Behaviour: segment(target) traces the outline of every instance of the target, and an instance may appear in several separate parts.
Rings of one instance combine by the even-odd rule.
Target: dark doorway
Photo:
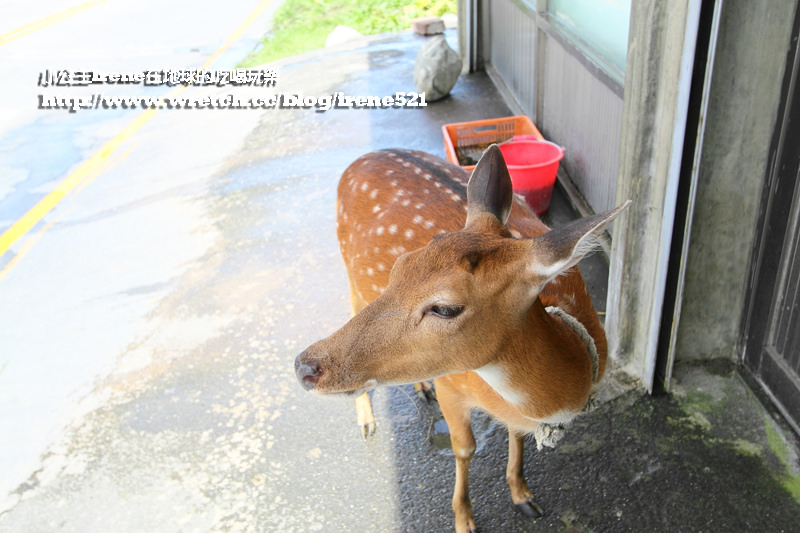
[[[759,220],[745,323],[743,329],[743,365],[760,383],[796,430],[800,434],[800,227],[800,188],[797,183],[800,170],[800,90],[798,76],[800,57],[798,53],[798,23],[800,16],[796,15],[782,95],[782,100],[770,154],[770,164],[767,170],[765,190]]]

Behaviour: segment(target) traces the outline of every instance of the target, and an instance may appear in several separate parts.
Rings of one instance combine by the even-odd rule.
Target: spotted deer
[[[594,248],[602,231],[628,203],[608,213],[585,218],[551,231],[512,190],[509,174],[499,149],[493,145],[484,153],[467,183],[467,172],[440,159],[417,151],[389,150],[370,153],[355,161],[344,173],[338,187],[338,235],[348,274],[354,315],[341,329],[307,348],[295,360],[295,371],[303,388],[325,394],[355,395],[359,422],[365,435],[375,429],[367,391],[378,386],[423,383],[433,378],[436,396],[449,429],[456,463],[455,487],[452,501],[456,532],[476,531],[468,493],[468,466],[477,446],[470,425],[470,410],[480,408],[505,424],[509,432],[509,451],[506,475],[513,501],[526,516],[537,517],[542,513],[523,476],[523,437],[541,425],[565,423],[584,409],[593,384],[603,376],[607,355],[606,337],[575,263]]]

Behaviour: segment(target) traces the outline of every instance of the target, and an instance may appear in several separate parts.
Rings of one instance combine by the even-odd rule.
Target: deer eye
[[[426,314],[435,316],[439,318],[447,319],[456,317],[463,311],[464,307],[457,305],[445,305],[435,304],[430,307],[426,312]]]

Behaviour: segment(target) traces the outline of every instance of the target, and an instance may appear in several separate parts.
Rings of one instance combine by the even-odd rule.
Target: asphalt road
[[[0,7],[0,66],[5,74],[0,85],[0,341],[0,492],[3,496],[24,482],[39,466],[40,458],[66,425],[97,405],[90,398],[98,383],[123,366],[142,367],[152,356],[144,346],[156,342],[149,317],[176,278],[186,272],[191,262],[207,252],[217,236],[203,206],[194,201],[258,121],[260,113],[198,109],[194,110],[90,109],[42,109],[39,96],[73,98],[177,95],[196,98],[251,93],[264,87],[196,86],[99,83],[79,86],[78,72],[91,72],[96,76],[150,71],[229,70],[252,49],[267,29],[274,2],[251,0],[226,2],[224,8],[215,2],[49,1],[32,3],[4,2]],[[159,342],[177,358],[198,329],[209,338],[230,318],[205,318],[180,325],[192,335],[171,334]],[[52,85],[70,72],[73,85]]]

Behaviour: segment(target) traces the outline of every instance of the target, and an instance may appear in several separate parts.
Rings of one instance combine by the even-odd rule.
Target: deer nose
[[[294,366],[297,377],[302,387],[306,390],[310,391],[315,387],[322,373],[322,372],[317,361],[312,360],[307,362],[302,362],[306,353],[305,351],[296,357]]]

